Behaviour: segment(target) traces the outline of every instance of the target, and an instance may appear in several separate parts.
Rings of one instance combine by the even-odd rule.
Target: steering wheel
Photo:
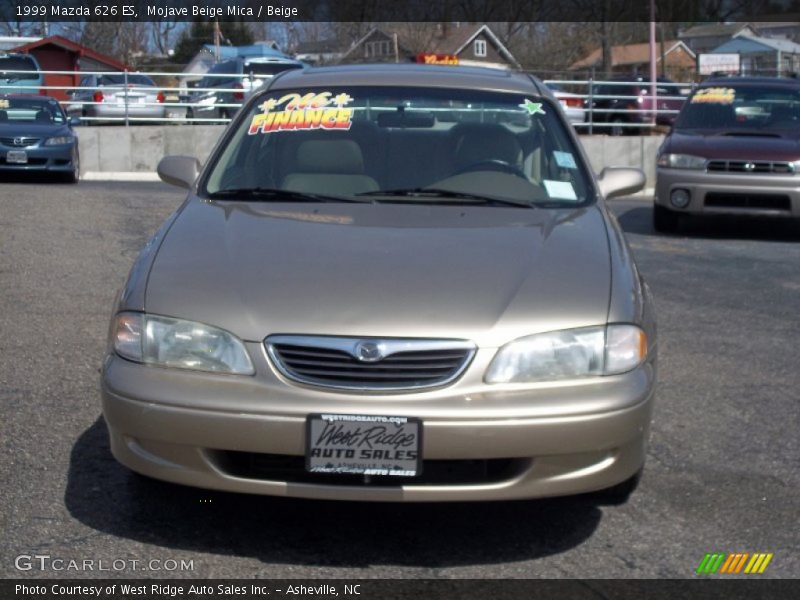
[[[475,171],[496,171],[511,174],[519,177],[528,181],[528,178],[521,168],[506,161],[498,159],[487,159],[464,166],[455,173],[457,175]]]

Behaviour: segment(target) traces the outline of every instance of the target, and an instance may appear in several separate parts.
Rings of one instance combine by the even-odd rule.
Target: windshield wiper
[[[727,131],[717,134],[722,136],[737,137],[764,137],[777,138],[782,137],[778,134],[773,132],[762,131],[749,131],[736,130],[732,131]]]
[[[442,198],[454,200],[460,200],[469,201],[470,204],[481,204],[507,206],[526,208],[533,208],[533,204],[529,202],[505,199],[443,189],[435,188],[410,188],[404,189],[382,190],[357,194],[357,196],[361,196],[378,197],[382,196],[391,197],[399,197],[419,199]]]
[[[220,190],[209,194],[209,199],[235,199],[266,201],[284,201],[307,202],[348,202],[363,203],[367,201],[345,197],[324,195],[271,188],[254,187],[252,188],[236,188]]]

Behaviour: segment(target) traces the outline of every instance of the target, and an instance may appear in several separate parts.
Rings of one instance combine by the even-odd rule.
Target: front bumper
[[[754,175],[735,173],[710,173],[703,170],[676,169],[658,167],[656,174],[655,203],[673,211],[694,214],[723,214],[754,215],[780,217],[800,217],[800,175],[778,175],[774,174]],[[670,195],[674,189],[686,189],[690,195],[690,201],[687,207],[680,209],[671,204]]]
[[[633,476],[643,465],[651,416],[655,375],[654,359],[625,375],[587,380],[579,385],[542,385],[521,389],[488,386],[468,375],[478,367],[481,375],[493,352],[480,351],[462,381],[442,390],[402,395],[369,395],[326,392],[288,384],[261,359],[254,377],[223,376],[141,366],[115,356],[107,357],[102,379],[102,400],[114,457],[134,471],[160,479],[204,488],[281,496],[343,500],[414,501],[505,500],[577,494],[610,487]],[[503,462],[509,466],[491,478],[454,483],[446,479],[418,483],[405,479],[385,485],[333,482],[302,471],[278,478],[232,468],[230,456],[293,460],[304,455],[306,415],[321,412],[419,417],[423,423],[423,458],[425,464]]]
[[[23,147],[8,147],[0,144],[0,172],[38,172],[71,173],[75,168],[75,161],[77,157],[77,144],[70,145]],[[28,163],[9,163],[6,158],[8,151],[19,151],[25,151]]]

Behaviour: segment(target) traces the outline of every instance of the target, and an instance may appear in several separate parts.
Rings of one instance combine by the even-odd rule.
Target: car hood
[[[791,161],[800,159],[800,141],[796,138],[784,134],[778,137],[747,135],[721,135],[719,131],[709,135],[673,132],[667,139],[664,148],[665,152],[677,154],[689,154],[711,159],[743,159],[751,160],[755,158],[762,160]]]
[[[607,320],[610,291],[610,264],[605,216],[597,206],[565,210],[382,204],[331,204],[207,202],[193,198],[185,205],[160,246],[148,279],[144,308],[148,312],[194,320],[224,328],[247,340],[257,341],[276,333],[397,337],[456,338],[470,339],[483,346],[499,345],[520,336],[541,331],[601,324]]]
[[[48,137],[66,135],[74,135],[67,125],[41,124],[28,123],[24,124],[0,124],[0,137]]]

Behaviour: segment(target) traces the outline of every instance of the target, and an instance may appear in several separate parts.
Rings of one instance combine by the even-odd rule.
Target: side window
[[[219,64],[220,68],[219,73],[226,75],[236,74],[238,71],[238,65],[237,61],[228,61]],[[232,83],[237,78],[233,77],[221,77],[217,79],[219,87],[230,87]]]
[[[217,87],[222,83],[222,78],[214,76],[219,74],[223,72],[222,67],[227,63],[217,63],[210,68],[207,74],[208,76],[203,78],[200,86],[204,88]]]
[[[594,94],[597,96],[603,96],[612,95],[610,88],[613,86],[602,85],[598,85],[595,89]],[[607,101],[610,99],[604,98],[600,98],[599,101]]]

